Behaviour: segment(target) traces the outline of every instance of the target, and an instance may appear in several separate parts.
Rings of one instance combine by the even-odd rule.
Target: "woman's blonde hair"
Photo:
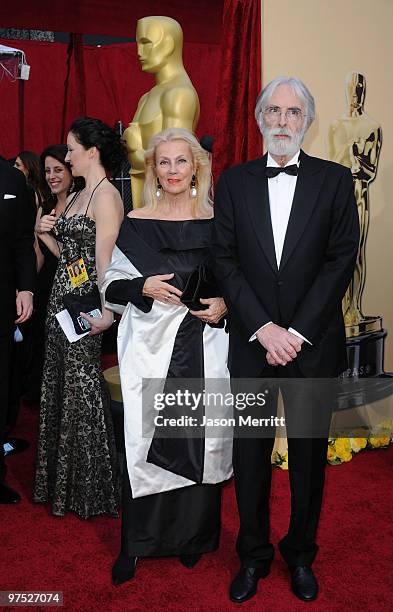
[[[201,146],[195,135],[183,128],[167,128],[152,137],[145,153],[145,180],[143,194],[142,206],[149,211],[155,211],[159,205],[159,201],[156,194],[157,188],[157,177],[155,169],[156,159],[156,150],[159,144],[179,140],[184,141],[190,148],[195,168],[197,195],[192,201],[192,217],[198,217],[211,215],[213,203],[212,196],[212,187],[211,164],[210,154],[204,149]]]

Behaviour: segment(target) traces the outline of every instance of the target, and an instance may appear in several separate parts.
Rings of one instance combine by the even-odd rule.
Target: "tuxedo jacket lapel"
[[[289,259],[297,243],[302,237],[317,201],[324,177],[324,173],[321,168],[321,164],[315,164],[313,159],[301,151],[299,161],[300,159],[299,171],[292,205],[280,263],[280,272]]]
[[[265,173],[267,155],[250,163],[247,168],[248,175],[244,185],[247,205],[247,209],[251,218],[251,222],[256,235],[257,241],[265,254],[274,272],[278,272],[274,243],[269,201],[268,182]]]

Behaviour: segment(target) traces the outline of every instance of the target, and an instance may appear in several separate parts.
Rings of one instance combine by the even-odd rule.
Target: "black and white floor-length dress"
[[[142,437],[142,379],[200,379],[229,379],[227,365],[228,337],[223,327],[210,327],[190,314],[185,306],[167,305],[143,296],[142,289],[146,278],[155,274],[175,273],[174,284],[182,289],[191,272],[207,257],[213,220],[168,221],[127,217],[124,221],[114,251],[111,265],[105,276],[104,289],[107,306],[122,314],[118,336],[119,364],[125,415],[125,433],[127,468],[123,499],[122,552],[129,557],[164,556],[210,552],[218,546],[220,527],[221,483],[231,476],[232,440],[227,438],[216,439],[166,440]]]

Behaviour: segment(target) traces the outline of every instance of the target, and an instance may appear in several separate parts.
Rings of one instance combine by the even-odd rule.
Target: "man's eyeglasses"
[[[284,113],[287,121],[291,121],[294,122],[306,116],[300,108],[295,107],[283,108],[276,106],[269,106],[262,112],[269,120],[274,121],[280,119],[282,114]]]

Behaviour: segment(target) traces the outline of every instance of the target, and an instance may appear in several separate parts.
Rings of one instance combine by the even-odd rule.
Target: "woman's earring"
[[[158,177],[157,176],[156,191],[156,195],[157,199],[161,199],[162,195],[162,186],[160,182]]]
[[[196,198],[198,194],[196,186],[196,178],[195,173],[192,177],[191,181],[190,190],[190,194],[191,198]]]

